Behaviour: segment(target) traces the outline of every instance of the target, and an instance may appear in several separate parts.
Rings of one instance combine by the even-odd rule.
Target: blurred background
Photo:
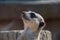
[[[21,12],[19,11],[30,10],[34,11],[42,15],[44,18],[46,22],[46,28],[45,26],[44,30],[48,30],[51,31],[53,40],[60,40],[60,0],[0,0],[0,31],[3,30],[20,30],[25,28],[23,27],[23,25],[24,27],[23,22],[21,18],[21,14],[20,16]]]

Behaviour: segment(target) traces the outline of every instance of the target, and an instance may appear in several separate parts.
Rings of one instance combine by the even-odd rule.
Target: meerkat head
[[[23,11],[23,17],[22,17],[24,24],[25,28],[27,28],[33,31],[37,31],[44,28],[45,24],[45,22],[42,16],[39,14],[35,12],[31,11]]]

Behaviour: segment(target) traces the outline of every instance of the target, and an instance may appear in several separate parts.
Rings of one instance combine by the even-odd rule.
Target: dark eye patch
[[[34,13],[30,13],[30,17],[32,18],[36,18],[36,15]]]

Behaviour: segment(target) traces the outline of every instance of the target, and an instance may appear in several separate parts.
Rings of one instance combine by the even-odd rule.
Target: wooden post
[[[16,40],[18,36],[20,36],[22,34],[20,33],[24,31],[22,30],[23,31],[17,30],[13,30],[9,31],[0,31],[0,40]],[[40,40],[52,40],[51,36],[51,32],[49,31],[43,30],[41,33],[41,35]]]

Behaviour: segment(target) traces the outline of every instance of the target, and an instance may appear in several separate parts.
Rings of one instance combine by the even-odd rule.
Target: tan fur
[[[43,26],[41,26],[41,28],[39,28],[39,24],[40,22],[44,22],[44,20],[43,17],[41,15],[37,14],[34,12],[33,13],[35,13],[37,17],[36,19],[33,19],[32,20],[30,19],[30,14],[28,16],[27,13],[32,13],[32,11],[25,12],[25,14],[24,15],[25,15],[25,17],[27,17],[27,19],[26,18],[24,18],[24,16],[22,18],[24,24],[24,32],[21,35],[18,40],[39,40],[40,37],[40,33],[44,27],[44,25]],[[36,20],[36,19],[38,19]],[[29,20],[28,20],[29,19]],[[42,19],[42,20],[41,19]],[[39,29],[38,28],[39,28]],[[23,39],[24,38],[24,39]],[[33,38],[33,39],[32,39]]]
[[[27,20],[23,18],[24,26],[29,28],[31,30],[35,32],[36,32],[38,28],[38,24],[36,22]]]

